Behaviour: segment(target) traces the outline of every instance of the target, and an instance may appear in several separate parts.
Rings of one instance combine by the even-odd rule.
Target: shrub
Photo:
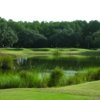
[[[50,78],[48,84],[48,86],[52,87],[53,86],[58,86],[59,85],[62,78],[64,74],[62,69],[58,67],[56,67],[51,73]]]
[[[5,71],[14,69],[14,61],[12,57],[10,56],[3,56],[1,57],[0,58],[0,69],[3,71]]]

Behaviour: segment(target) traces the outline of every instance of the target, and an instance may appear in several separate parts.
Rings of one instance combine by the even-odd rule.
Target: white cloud
[[[0,16],[7,19],[12,19],[18,21],[18,20],[29,21],[37,20],[42,21],[63,21],[61,20],[65,21],[80,20],[88,20],[86,21],[93,20],[100,20],[100,16],[99,12],[100,6],[99,7],[100,1],[100,0],[0,0]]]

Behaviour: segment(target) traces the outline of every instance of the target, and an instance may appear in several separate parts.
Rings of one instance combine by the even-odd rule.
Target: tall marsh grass
[[[71,76],[66,76],[62,69],[57,68],[53,70],[48,74],[45,72],[36,71],[30,70],[32,71],[26,70],[24,70],[16,72],[9,72],[11,71],[4,73],[0,72],[0,88],[28,88],[26,87],[31,88],[33,87],[38,88],[42,88],[56,86],[63,86],[75,84],[79,84],[85,82],[91,81],[100,80],[100,68],[96,68],[86,69],[82,71],[77,72],[75,75]]]
[[[90,68],[86,69],[76,73],[75,76],[68,78],[66,82],[66,85],[77,84],[84,83],[82,82],[87,82],[91,81],[100,80],[100,68]]]
[[[1,72],[0,75],[0,88],[27,88],[38,87],[36,88],[43,87],[47,87],[49,77],[46,75],[43,76],[41,72],[35,71],[31,71],[27,70],[29,71],[24,70],[23,71],[15,72],[9,72],[11,71],[4,73]],[[44,74],[46,74],[45,72]]]
[[[20,87],[21,79],[19,75],[17,74],[12,73],[8,72],[10,73],[0,73],[0,88],[16,88]]]
[[[20,77],[22,80],[21,87],[27,87],[31,88],[32,87],[38,87],[36,88],[43,87],[47,87],[48,77],[47,76],[43,77],[41,72],[35,71],[21,71],[20,73]]]

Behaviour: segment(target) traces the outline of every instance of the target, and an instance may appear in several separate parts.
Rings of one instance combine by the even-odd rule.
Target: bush
[[[6,71],[14,69],[14,62],[13,57],[9,56],[3,56],[1,57],[0,58],[0,68],[2,71]]]
[[[56,67],[51,73],[50,78],[48,84],[48,86],[52,87],[53,86],[58,86],[59,85],[62,78],[64,74],[62,69],[58,67]]]

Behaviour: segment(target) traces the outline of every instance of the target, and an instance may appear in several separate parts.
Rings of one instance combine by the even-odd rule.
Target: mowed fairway
[[[74,56],[78,57],[89,56],[93,55],[91,56],[96,56],[100,55],[100,49],[95,50],[87,49],[72,48],[27,48],[29,49],[25,48],[0,48],[0,54],[5,54],[17,56],[27,57],[40,56],[45,56],[43,55],[48,56],[50,56],[56,52],[57,51],[59,51],[60,55],[61,57],[61,55],[63,56],[67,55],[65,56]]]
[[[74,95],[62,93],[58,93],[44,92],[41,91],[41,92],[38,91],[37,93],[36,90],[32,89],[10,89],[8,90],[0,90],[0,100],[91,100],[92,98],[91,97]]]
[[[30,88],[32,89],[28,88],[24,88],[20,89],[22,88],[16,89],[6,89],[2,90],[1,88],[0,93],[0,100],[100,100],[100,81],[96,81],[92,82],[89,82],[77,85],[67,86],[67,87],[51,88],[42,88],[38,89]]]

